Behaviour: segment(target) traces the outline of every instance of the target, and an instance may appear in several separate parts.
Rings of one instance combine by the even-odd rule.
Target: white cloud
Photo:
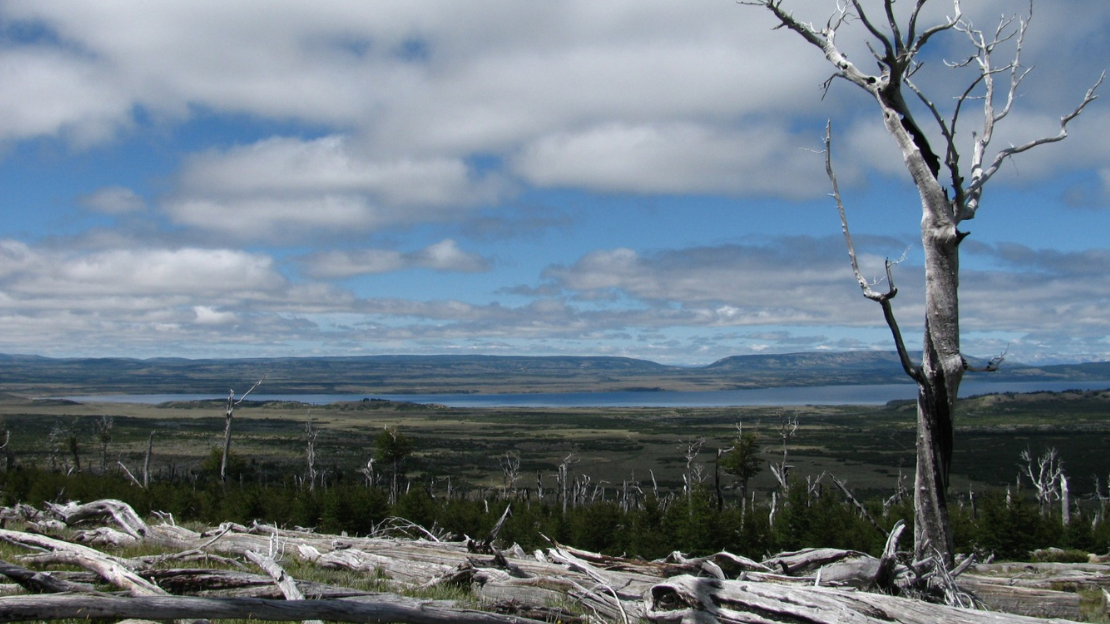
[[[125,306],[169,303],[194,297],[229,296],[240,298],[253,293],[282,290],[287,282],[274,268],[270,257],[246,252],[220,249],[116,249],[88,252],[71,252],[32,248],[20,242],[4,241],[0,245],[5,261],[0,264],[0,287],[15,300],[25,300],[28,305],[65,308],[86,308],[90,305],[121,303]]]
[[[79,202],[88,209],[106,214],[117,215],[141,211],[146,208],[145,200],[131,189],[120,186],[109,186],[97,190],[90,194],[79,197]]]
[[[457,218],[483,202],[496,201],[503,187],[495,177],[474,175],[463,161],[451,158],[376,160],[354,149],[346,136],[334,135],[314,140],[279,137],[221,152],[208,152],[191,156],[178,177],[176,192],[164,204],[174,222],[249,238],[265,238],[283,234],[301,235],[314,229],[333,232],[361,230]]]
[[[415,254],[413,259],[418,266],[440,270],[450,271],[477,272],[489,269],[489,262],[478,255],[464,252],[454,240],[447,239],[429,246]]]
[[[111,349],[186,349],[188,344],[239,344],[258,349],[310,344],[402,345],[415,349],[458,344],[560,349],[575,343],[592,349],[617,335],[641,333],[655,349],[730,348],[728,328],[793,323],[882,329],[878,311],[858,295],[837,237],[653,251],[633,250],[635,238],[572,248],[582,256],[513,291],[534,298],[518,308],[492,302],[361,298],[324,280],[415,268],[462,272],[488,271],[492,262],[455,239],[470,231],[504,232],[568,224],[573,207],[547,212],[542,190],[557,188],[636,194],[724,194],[808,198],[828,192],[817,149],[824,117],[833,117],[837,171],[843,183],[860,182],[869,171],[904,177],[903,164],[865,92],[838,81],[822,99],[821,85],[831,72],[819,51],[788,32],[774,31],[767,12],[731,3],[640,0],[542,2],[414,0],[394,3],[195,0],[175,3],[10,0],[0,4],[0,20],[30,35],[6,39],[0,50],[0,142],[6,148],[34,138],[47,158],[75,148],[94,158],[112,154],[112,142],[138,131],[154,150],[195,151],[175,172],[155,172],[161,213],[132,220],[155,230],[165,215],[175,227],[139,239],[85,234],[80,245],[0,240],[0,316],[8,342],[99,344]],[[997,248],[990,269],[967,269],[962,295],[968,330],[1019,333],[1031,344],[1071,332],[1102,345],[1107,286],[1095,273],[1077,276],[1065,267],[1072,262],[1103,267],[1098,254],[1061,257]],[[1051,131],[1094,79],[1110,27],[1110,6],[1103,0],[1061,0],[1036,15],[1024,58],[1039,65],[995,141],[998,146]],[[1078,119],[1068,143],[1023,156],[997,180],[1006,185],[1042,178],[1055,170],[1085,168],[1103,175],[1101,200],[1110,186],[1110,116],[1100,102]],[[260,245],[308,245],[326,237],[342,240],[329,251],[302,256],[303,281],[289,280],[268,253],[206,248],[233,239]],[[959,35],[942,39],[917,78],[940,103],[958,85],[939,60],[958,57]],[[144,199],[107,179],[79,201],[90,210],[119,215],[141,211]],[[921,315],[915,267],[899,267],[902,292],[895,304],[907,327]],[[998,15],[1026,10],[1024,0],[985,0],[964,8],[983,27],[993,27]],[[786,0],[796,15],[821,24],[835,4],[825,0]],[[179,146],[223,124],[238,129],[212,149]],[[820,343],[823,330],[763,339],[761,344]],[[385,232],[392,249],[351,249],[355,239]],[[403,238],[416,228],[439,242],[419,250]],[[930,23],[951,10],[951,2],[928,3]],[[507,204],[519,200],[522,217],[506,220]],[[960,128],[972,130],[974,111],[966,109]],[[517,337],[547,341],[550,347],[521,345]],[[868,59],[865,47],[851,45],[852,59]]]
[[[822,161],[810,151],[804,151],[801,139],[769,123],[740,130],[727,130],[682,122],[678,124],[612,124],[577,132],[546,136],[527,146],[514,161],[514,169],[530,183],[540,186],[585,188],[593,190],[654,194],[714,193],[772,195],[796,198],[822,195],[828,191]]]
[[[119,129],[130,124],[129,113],[133,103],[128,92],[120,87],[117,76],[110,68],[91,59],[42,46],[31,46],[24,48],[0,48],[0,78],[5,86],[0,92],[0,141],[20,140],[42,136],[62,136],[80,147],[106,141],[115,137]]]
[[[602,293],[615,294],[645,308],[644,316],[674,317],[677,305],[686,322],[695,325],[760,325],[785,324],[854,326],[875,324],[877,311],[860,296],[849,266],[843,259],[843,242],[835,237],[819,239],[801,238],[769,241],[764,245],[730,245],[669,250],[645,255],[626,248],[590,253],[568,267],[550,267],[544,274],[557,285],[587,300],[597,300]],[[866,271],[881,263],[882,259],[863,255],[860,260]],[[914,290],[911,286],[903,296],[909,300]]]
[[[202,325],[223,325],[236,322],[239,319],[235,313],[224,311],[220,311],[210,306],[198,305],[193,307],[196,315],[196,323]]]
[[[0,52],[7,88],[0,98],[0,139],[69,135],[85,143],[108,140],[132,125],[138,108],[160,119],[182,119],[199,110],[271,120],[296,121],[358,138],[367,154],[356,155],[330,138],[299,144],[262,144],[214,155],[212,165],[223,162],[247,174],[266,163],[287,167],[299,157],[310,165],[288,177],[274,175],[266,187],[287,179],[295,185],[353,186],[383,202],[429,206],[490,196],[489,189],[471,179],[460,159],[475,154],[516,155],[520,172],[533,182],[623,190],[635,184],[639,172],[665,175],[638,180],[646,193],[658,188],[705,193],[776,189],[792,195],[793,186],[760,182],[780,162],[788,174],[810,171],[792,151],[819,142],[789,124],[861,114],[876,118],[866,94],[846,84],[837,84],[822,102],[820,86],[830,72],[820,52],[790,33],[773,30],[770,14],[757,8],[702,1],[677,7],[668,0],[523,4],[502,1],[443,3],[412,1],[386,7],[355,2],[232,4],[211,0],[155,5],[136,0],[111,3],[22,1],[6,2],[0,13],[8,22],[40,25],[52,36]],[[1091,0],[1068,0],[1036,14],[1025,58],[1043,67],[1072,66],[1077,55],[1063,49],[1098,44],[1110,21],[1110,8]],[[1079,80],[1075,72],[1040,72],[1029,79],[1031,94],[1016,104],[1026,117],[1058,117],[1094,78]],[[993,27],[999,15],[1025,11],[1025,3],[1000,0],[963,8],[980,26]],[[802,19],[822,23],[834,8],[826,0],[795,0],[789,8]],[[918,77],[927,87],[950,87],[951,75],[932,57]],[[596,172],[570,161],[574,153],[591,162],[590,153],[611,157]],[[868,51],[846,32],[839,38],[853,58],[868,59]],[[956,58],[961,34],[936,38],[938,49]],[[931,23],[952,12],[950,4],[929,4],[926,19]],[[195,160],[190,175],[218,178]],[[1098,162],[1110,160],[1105,148],[1095,148]],[[925,76],[935,67],[942,77],[931,81]],[[946,102],[948,93],[934,93],[935,101]]]
[[[50,354],[78,353],[211,356],[226,348],[233,354],[299,354],[307,343],[332,354],[381,350],[429,352],[510,344],[518,353],[597,351],[597,345],[622,354],[685,361],[759,350],[761,344],[772,350],[859,347],[890,348],[879,308],[861,296],[845,261],[839,236],[768,240],[762,244],[683,248],[646,253],[620,248],[587,254],[571,265],[551,267],[530,302],[517,306],[446,299],[363,298],[321,282],[287,280],[267,255],[218,249],[115,249],[84,251],[32,246],[0,239],[0,320],[9,328],[0,344],[0,351],[31,351]],[[968,246],[969,259],[994,258],[995,268],[970,267],[964,271],[961,296],[966,351],[976,355],[995,353],[1008,343],[1015,362],[1071,353],[1105,357],[1108,325],[1104,312],[1110,302],[1110,269],[1105,249],[1074,253],[977,244]],[[448,239],[412,253],[352,254],[307,259],[320,265],[318,279],[420,266],[440,270],[461,270],[459,260],[477,260]],[[920,268],[906,262],[895,270],[900,292],[894,305],[910,344],[916,343],[921,315]],[[869,250],[901,252],[903,242],[858,236],[857,244]],[[881,257],[861,256],[865,272],[881,271]],[[611,296],[603,306],[595,296]]]
[[[407,253],[392,250],[368,249],[345,251],[334,250],[309,255],[301,260],[308,275],[319,279],[342,278],[360,275],[387,273],[412,268],[423,268],[441,271],[464,272],[481,272],[489,269],[491,263],[479,255],[463,251],[454,240],[446,239],[415,252]]]
[[[333,233],[368,230],[390,220],[381,209],[369,204],[365,197],[327,194],[320,196],[301,197],[191,198],[176,198],[167,202],[164,207],[174,222],[203,230],[210,230],[241,239],[268,239],[272,242],[302,237],[316,230]]]

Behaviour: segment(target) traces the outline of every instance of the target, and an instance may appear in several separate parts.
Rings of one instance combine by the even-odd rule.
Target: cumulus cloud
[[[843,241],[832,237],[821,239],[798,237],[771,241],[758,245],[726,245],[711,247],[695,247],[642,254],[630,249],[616,249],[590,253],[569,266],[559,266],[548,268],[544,275],[567,291],[590,301],[606,293],[672,314],[668,307],[676,304],[692,323],[702,325],[834,324],[839,325],[875,324],[874,312],[860,296],[849,266],[844,260]],[[860,259],[865,271],[881,265],[882,258],[865,256]]]
[[[833,116],[835,161],[842,183],[860,182],[873,172],[903,177],[903,165],[865,93],[839,81],[821,98],[829,67],[818,50],[775,26],[765,10],[708,2],[676,6],[672,0],[532,2],[297,3],[151,2],[128,0],[113,3],[12,0],[0,4],[0,21],[14,29],[0,48],[0,143],[6,148],[39,139],[37,147],[102,156],[137,131],[172,138],[172,151],[188,155],[153,176],[161,194],[144,226],[161,229],[139,244],[102,237],[99,247],[0,240],[0,321],[8,330],[2,346],[67,342],[156,353],[201,344],[263,349],[392,347],[401,350],[449,348],[621,350],[636,341],[642,353],[722,355],[746,349],[870,345],[863,330],[885,331],[876,308],[860,297],[838,237],[766,239],[762,244],[723,244],[644,250],[632,240],[575,239],[561,263],[512,288],[486,290],[528,302],[514,307],[488,299],[366,298],[326,282],[338,278],[410,269],[480,273],[494,268],[486,255],[467,250],[473,243],[575,230],[573,200],[549,210],[541,195],[551,189],[651,196],[692,194],[808,199],[828,192],[817,149],[825,119]],[[962,294],[970,345],[992,345],[1002,332],[1035,350],[1072,332],[1105,351],[1106,261],[1103,251],[1055,252],[999,244],[975,248],[970,238]],[[1110,21],[1110,6],[1099,0],[1062,0],[1038,14],[1026,44],[1026,60],[1070,71],[1035,71],[995,139],[998,146],[1051,132],[1096,76]],[[1110,185],[1110,114],[1095,106],[1080,118],[1066,146],[1034,151],[998,177],[999,184],[1025,184],[1065,168],[1092,172],[1074,202],[1104,206]],[[103,179],[77,191],[83,208],[112,216],[138,213],[147,203],[132,190]],[[942,108],[959,85],[938,61],[962,56],[959,36],[941,38],[916,78]],[[912,259],[898,268],[898,312],[910,329],[920,317],[920,270]],[[1026,5],[1008,0],[985,0],[963,9],[983,28]],[[789,0],[796,16],[822,24],[833,7],[827,0]],[[297,280],[283,274],[276,246],[296,246]],[[866,250],[900,256],[905,242],[875,240]],[[353,239],[372,233],[391,248],[354,248]],[[943,20],[952,3],[929,3],[927,21]],[[850,57],[865,60],[870,52],[845,32]],[[881,256],[863,256],[867,275],[881,275]],[[338,243],[316,254],[303,248],[324,238]],[[205,145],[224,123],[237,132]],[[975,129],[969,107],[959,129]],[[253,252],[236,249],[229,241],[251,243]],[[418,229],[421,243],[400,242]]]
[[[1052,333],[1090,340],[1104,339],[1110,329],[1110,323],[1104,311],[1110,306],[1110,252],[1104,249],[1081,250],[1070,252],[1048,249],[1037,250],[1021,245],[1010,243],[994,245],[977,244],[968,250],[975,255],[993,260],[1000,270],[965,270],[961,276],[961,309],[964,327],[983,331],[996,330],[1034,334]]]
[[[220,152],[208,152],[191,156],[178,177],[176,193],[165,202],[165,209],[176,222],[203,229],[214,230],[249,238],[270,237],[284,233],[299,234],[315,229],[334,232],[371,229],[446,219],[465,214],[475,205],[496,200],[502,187],[494,176],[475,176],[461,160],[448,158],[377,160],[360,153],[345,136],[334,135],[312,140],[278,137]]]
[[[33,248],[21,242],[7,240],[0,243],[0,252],[5,260],[0,266],[0,284],[12,299],[24,298],[41,300],[44,305],[82,307],[86,301],[103,302],[119,297],[151,301],[166,297],[172,300],[200,296],[230,296],[236,293],[270,292],[284,288],[286,281],[274,268],[269,256],[224,249],[117,249],[80,253]]]
[[[118,215],[142,211],[146,208],[146,201],[131,189],[120,186],[109,186],[97,190],[92,193],[79,197],[79,203],[86,208],[93,211],[113,215]]]
[[[0,240],[0,318],[10,329],[0,346],[9,352],[36,343],[40,352],[63,354],[74,345],[115,353],[211,355],[224,348],[259,354],[286,354],[292,345],[312,344],[331,353],[362,352],[366,347],[430,353],[451,349],[511,348],[518,353],[598,351],[675,361],[710,360],[737,353],[828,348],[889,348],[889,337],[877,306],[862,297],[846,265],[839,237],[770,239],[759,244],[698,247],[642,252],[619,248],[586,254],[570,265],[549,267],[536,286],[513,289],[513,294],[530,300],[515,306],[448,299],[364,298],[321,282],[290,282],[267,255],[219,249],[114,249],[83,251],[30,246],[13,240]],[[987,355],[1007,348],[1015,361],[1035,361],[1064,346],[1076,354],[1104,354],[1109,325],[1103,312],[1110,303],[1110,260],[1099,250],[1071,254],[981,243],[969,247],[969,258],[996,263],[965,269],[961,295],[967,352]],[[361,253],[333,257],[314,278],[321,279],[407,266],[452,267],[461,250],[447,239],[416,252],[378,257]],[[913,266],[912,259],[897,268],[900,292],[894,304],[910,344],[915,343],[920,317],[920,267]],[[902,241],[861,237],[856,243],[873,251],[901,251]],[[881,271],[881,257],[863,256],[865,270]],[[609,301],[599,306],[597,294],[605,294]]]
[[[119,130],[130,124],[129,114],[133,101],[126,89],[121,89],[119,77],[112,69],[89,58],[43,45],[33,45],[22,49],[0,48],[0,73],[6,85],[0,94],[0,142],[47,136],[62,136],[81,148],[115,138]]]
[[[706,193],[741,190],[765,193],[759,182],[774,161],[796,171],[792,150],[818,141],[789,123],[764,130],[766,119],[785,115],[810,122],[868,106],[866,94],[838,84],[823,102],[818,89],[830,72],[819,52],[799,39],[772,30],[773,18],[757,8],[703,3],[676,8],[667,0],[609,2],[602,6],[584,0],[548,5],[489,2],[438,3],[410,2],[386,10],[350,2],[308,6],[285,2],[234,5],[207,0],[154,7],[132,0],[105,7],[95,3],[45,3],[22,0],[4,4],[5,21],[47,33],[34,42],[0,51],[7,88],[0,100],[0,139],[72,135],[84,143],[109,140],[135,124],[139,109],[167,119],[185,119],[200,110],[335,129],[365,139],[377,156],[346,171],[343,162],[323,157],[290,180],[308,184],[308,178],[353,176],[362,190],[370,177],[381,199],[440,204],[451,185],[406,183],[430,175],[428,168],[459,167],[457,160],[476,153],[514,156],[519,172],[532,182],[626,189],[638,171],[666,174],[643,185]],[[1091,57],[1066,51],[1101,36],[1110,20],[1110,9],[1089,0],[1071,0],[1036,20],[1026,45],[1044,67]],[[1034,97],[1019,100],[1014,118],[1058,117],[1062,92],[1081,94],[1074,72],[1046,72],[1029,78]],[[964,8],[965,16],[983,27],[993,27],[999,15],[1024,9],[998,0]],[[824,0],[796,0],[790,9],[803,20],[822,22],[833,9]],[[592,147],[610,159],[595,173],[569,160]],[[869,52],[847,31],[839,39],[853,58],[868,58]],[[959,59],[959,35],[935,40],[940,52]],[[951,6],[928,4],[926,21],[943,21]],[[942,77],[933,82],[921,71],[922,84],[950,87],[951,78],[937,62]],[[408,193],[425,191],[434,197],[410,198]],[[1080,28],[1068,17],[1084,14]],[[779,185],[778,192],[797,193],[793,187]],[[723,175],[730,166],[740,183]],[[1053,168],[1051,161],[1037,161],[1037,167]],[[739,141],[730,152],[726,139]]]
[[[722,132],[720,128],[688,123],[631,125],[615,123],[580,131],[547,135],[526,146],[513,160],[513,169],[529,182],[538,186],[584,188],[603,191],[655,194],[711,193],[773,195],[791,198],[811,197],[827,193],[827,181],[822,178],[822,162],[810,152],[802,151],[802,142],[783,129],[766,123]]]
[[[390,250],[368,249],[345,251],[336,250],[312,254],[302,259],[306,274],[316,278],[325,279],[384,273],[413,268],[425,268],[439,271],[460,272],[480,272],[489,270],[491,263],[480,255],[466,252],[452,239],[446,239],[415,252],[407,253]]]

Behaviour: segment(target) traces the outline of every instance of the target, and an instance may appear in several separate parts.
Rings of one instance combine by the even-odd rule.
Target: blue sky
[[[775,26],[765,11],[726,0],[401,2],[5,1],[0,12],[0,352],[55,356],[236,357],[433,353],[620,355],[693,366],[736,354],[892,348],[879,308],[863,299],[852,277],[819,152],[826,119],[833,122],[834,160],[865,272],[878,276],[883,258],[906,255],[897,269],[896,310],[911,346],[920,341],[921,297],[920,208],[895,148],[863,91],[838,82],[822,97],[829,69],[817,50]],[[961,298],[965,352],[1033,363],[1110,360],[1110,101],[1104,97],[1073,123],[1068,140],[1019,156],[992,180],[964,246]],[[1110,6],[1103,0],[1054,0],[1036,5],[1021,61],[1034,68],[994,142],[995,148],[1050,134],[1110,63]],[[939,37],[915,80],[944,107],[968,77],[943,65],[968,53],[962,33]],[[1001,16],[1027,12],[1025,1],[983,0],[963,8],[974,27],[993,30]],[[823,24],[836,4],[825,0],[785,0],[799,18]],[[868,54],[851,27],[837,38],[856,60]],[[932,0],[927,18],[941,21],[954,7]],[[965,111],[963,145],[979,120]]]

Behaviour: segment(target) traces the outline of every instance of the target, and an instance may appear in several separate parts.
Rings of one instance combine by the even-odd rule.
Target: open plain
[[[430,488],[445,487],[449,477],[455,489],[504,487],[503,457],[519,457],[518,488],[534,487],[538,479],[552,487],[558,465],[569,457],[571,471],[614,489],[628,482],[668,489],[680,487],[689,444],[705,441],[693,463],[703,465],[702,477],[710,481],[717,449],[730,447],[739,426],[757,435],[764,470],[751,483],[756,490],[774,487],[767,464],[783,461],[783,424],[796,420],[798,429],[784,443],[793,474],[801,477],[832,473],[864,496],[893,491],[900,476],[912,477],[914,454],[913,404],[905,401],[876,406],[745,407],[681,409],[643,408],[455,408],[372,399],[323,405],[288,402],[253,402],[248,398],[233,410],[232,451],[255,480],[277,480],[305,472],[306,425],[316,429],[316,465],[326,479],[355,478],[374,453],[374,440],[383,428],[396,428],[415,443],[407,468],[409,478]],[[72,431],[85,470],[118,470],[120,463],[135,471],[142,463],[153,431],[151,474],[183,477],[200,471],[223,441],[226,401],[173,402],[156,405],[37,400],[6,393],[0,397],[1,426],[10,432],[9,461],[46,467],[72,458],[59,445],[59,432]],[[1110,391],[1068,392],[981,396],[962,401],[957,423],[953,493],[1016,483],[1020,453],[1028,448],[1035,456],[1052,447],[1058,450],[1077,496],[1092,494],[1096,476],[1104,482],[1109,471],[1104,444],[1110,437]],[[96,436],[97,422],[112,420],[108,440]]]

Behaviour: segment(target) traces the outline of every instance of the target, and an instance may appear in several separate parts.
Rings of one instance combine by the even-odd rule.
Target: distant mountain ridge
[[[850,351],[744,355],[724,358],[705,366],[690,367],[667,365],[635,358],[598,356],[397,355],[334,357],[207,359],[161,358],[49,358],[40,356],[0,354],[0,391],[49,396],[104,393],[152,394],[171,393],[226,393],[230,388],[244,389],[265,376],[263,391],[270,394],[299,393],[394,394],[612,391],[617,390],[713,390],[766,387],[908,382],[895,352]],[[1002,371],[991,373],[993,379],[1004,382],[1037,379],[1068,381],[1110,380],[1110,362],[1033,367],[1009,362]]]
[[[763,354],[730,356],[712,363],[706,368],[716,370],[745,370],[754,368],[767,371],[774,370],[824,370],[841,369],[887,371],[894,368],[901,372],[901,366],[897,354],[893,352],[851,351],[847,352],[808,352],[781,354]]]

